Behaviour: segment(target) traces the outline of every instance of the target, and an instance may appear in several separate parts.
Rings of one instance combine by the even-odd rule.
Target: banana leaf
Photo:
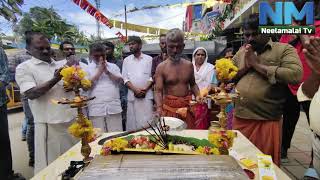
[[[194,146],[194,148],[198,148],[200,146],[204,147],[205,146],[212,147],[216,147],[206,139],[199,139],[191,137],[186,137],[174,135],[168,135],[168,142],[174,144],[184,144]],[[134,135],[130,135],[123,138],[129,141],[135,137],[137,137]],[[150,135],[136,135],[139,136],[146,136],[153,141],[155,141],[154,137]]]

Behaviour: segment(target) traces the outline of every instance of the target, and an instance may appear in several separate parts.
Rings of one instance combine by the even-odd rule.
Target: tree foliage
[[[88,45],[88,40],[84,33],[79,31],[79,30],[75,25],[67,23],[66,20],[61,18],[61,16],[52,8],[34,7],[30,8],[29,12],[23,14],[23,17],[19,23],[14,30],[17,34],[23,37],[26,30],[40,31],[45,34],[48,38],[60,41],[66,40],[70,40],[76,44],[83,45]]]
[[[0,0],[0,16],[4,17],[7,20],[11,22],[17,22],[17,15],[22,15],[22,12],[20,8],[21,6],[24,2],[23,0]]]

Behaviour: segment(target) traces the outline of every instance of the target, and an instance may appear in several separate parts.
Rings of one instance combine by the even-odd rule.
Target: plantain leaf
[[[210,143],[207,139],[199,139],[191,137],[186,137],[174,135],[168,135],[168,142],[170,142],[174,144],[184,144],[194,146],[196,148],[200,146],[204,147],[205,146],[211,147],[215,147],[214,145]],[[135,137],[137,137],[133,135],[128,135],[130,136],[123,137],[128,141],[129,141]],[[155,139],[150,135],[140,135],[142,136],[146,136],[150,139]]]

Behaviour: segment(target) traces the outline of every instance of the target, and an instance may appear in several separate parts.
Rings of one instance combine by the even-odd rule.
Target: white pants
[[[103,132],[108,132],[123,131],[122,124],[122,117],[121,113],[117,114],[109,114],[105,116],[90,116],[90,118],[89,118],[92,122],[94,127],[96,128],[100,128],[102,131]]]
[[[312,135],[312,141],[313,157],[313,165],[316,170],[319,176],[320,174],[320,139],[313,134]]]
[[[139,99],[137,98],[133,101],[128,101],[127,112],[127,119],[126,130],[128,131],[137,129],[147,125],[147,122],[151,122],[152,121],[153,107],[153,103],[151,99]]]
[[[71,122],[66,123],[53,124],[41,123],[35,123],[35,136],[34,134],[35,140],[35,164],[34,173],[37,173],[47,166],[61,155],[71,148],[72,146],[76,144],[79,140],[73,137],[68,133],[68,128],[71,124]]]

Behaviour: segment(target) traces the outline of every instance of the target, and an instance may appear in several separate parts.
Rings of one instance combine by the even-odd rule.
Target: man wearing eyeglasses
[[[259,15],[253,14],[244,22],[243,27],[244,38],[246,43],[236,54],[233,58],[234,63],[239,69],[236,79],[236,88],[240,94],[240,98],[235,101],[235,110],[233,122],[233,128],[239,130],[243,134],[264,153],[272,156],[275,163],[280,166],[281,124],[284,104],[286,99],[286,92],[287,84],[295,84],[299,83],[302,76],[302,66],[296,51],[291,45],[276,42],[272,42],[270,36],[263,34],[259,34],[257,30],[259,25]]]

